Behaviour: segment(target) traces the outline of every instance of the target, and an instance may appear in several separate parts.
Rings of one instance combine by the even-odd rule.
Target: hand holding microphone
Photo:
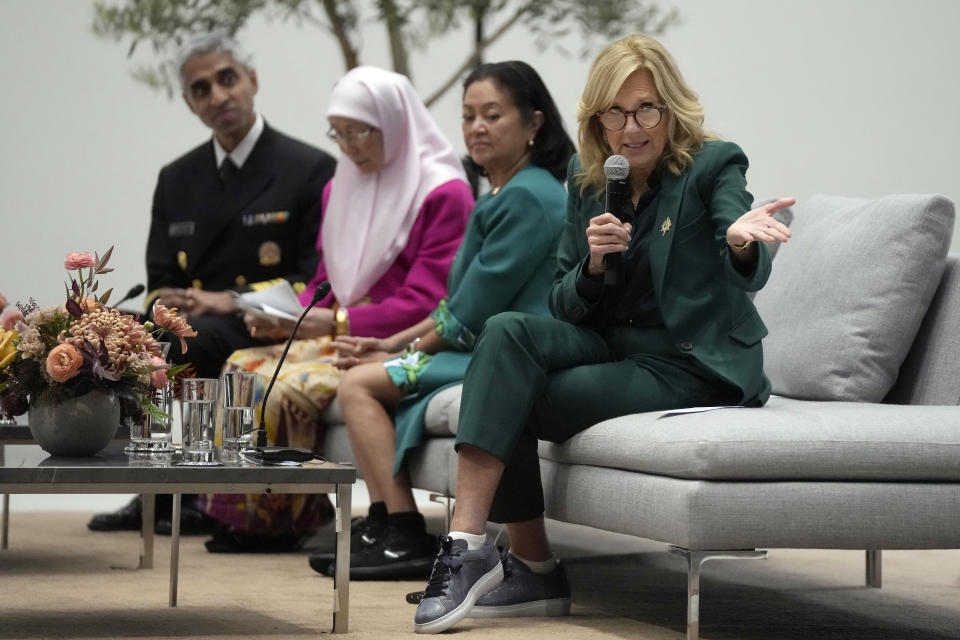
[[[613,285],[619,276],[620,254],[627,249],[630,239],[630,231],[632,216],[628,218],[623,206],[628,200],[630,194],[627,179],[629,175],[629,161],[621,155],[611,155],[604,164],[604,171],[607,177],[605,207],[605,213],[592,219],[586,233],[590,249],[590,260],[587,271],[592,275],[604,274],[604,285]]]

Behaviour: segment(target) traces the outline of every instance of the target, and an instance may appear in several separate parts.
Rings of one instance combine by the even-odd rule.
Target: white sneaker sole
[[[558,598],[554,599],[525,602],[512,605],[494,606],[474,606],[466,617],[477,618],[500,618],[523,617],[557,617],[569,615],[570,609],[570,598]]]
[[[415,623],[414,632],[428,634],[440,633],[451,627],[466,617],[478,599],[499,585],[503,579],[503,570],[502,563],[498,562],[496,566],[478,579],[468,592],[463,602],[458,606],[443,616],[433,621],[424,623]]]

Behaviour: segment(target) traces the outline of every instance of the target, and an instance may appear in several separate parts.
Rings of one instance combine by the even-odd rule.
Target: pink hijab
[[[322,251],[334,296],[345,307],[360,300],[389,268],[404,247],[424,200],[436,188],[452,180],[467,180],[462,164],[405,76],[373,67],[358,67],[350,71],[337,82],[331,94],[327,116],[339,116],[361,121],[382,130],[385,164],[374,174],[363,174],[345,154],[340,154],[322,224]]]

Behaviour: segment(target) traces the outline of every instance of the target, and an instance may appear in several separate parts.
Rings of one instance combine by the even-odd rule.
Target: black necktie
[[[228,156],[227,156],[221,164],[219,171],[220,180],[223,187],[226,187],[238,173],[239,169],[234,161]]]

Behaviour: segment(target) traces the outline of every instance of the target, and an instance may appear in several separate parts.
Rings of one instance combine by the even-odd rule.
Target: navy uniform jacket
[[[225,189],[221,188],[212,139],[161,169],[154,197],[152,219],[146,253],[148,285],[147,307],[151,306],[158,289],[165,287],[183,288],[194,287],[214,291],[230,289],[241,290],[279,278],[285,278],[299,290],[314,274],[317,258],[315,246],[320,219],[322,189],[333,173],[336,161],[326,153],[282,134],[266,126],[243,166]]]

